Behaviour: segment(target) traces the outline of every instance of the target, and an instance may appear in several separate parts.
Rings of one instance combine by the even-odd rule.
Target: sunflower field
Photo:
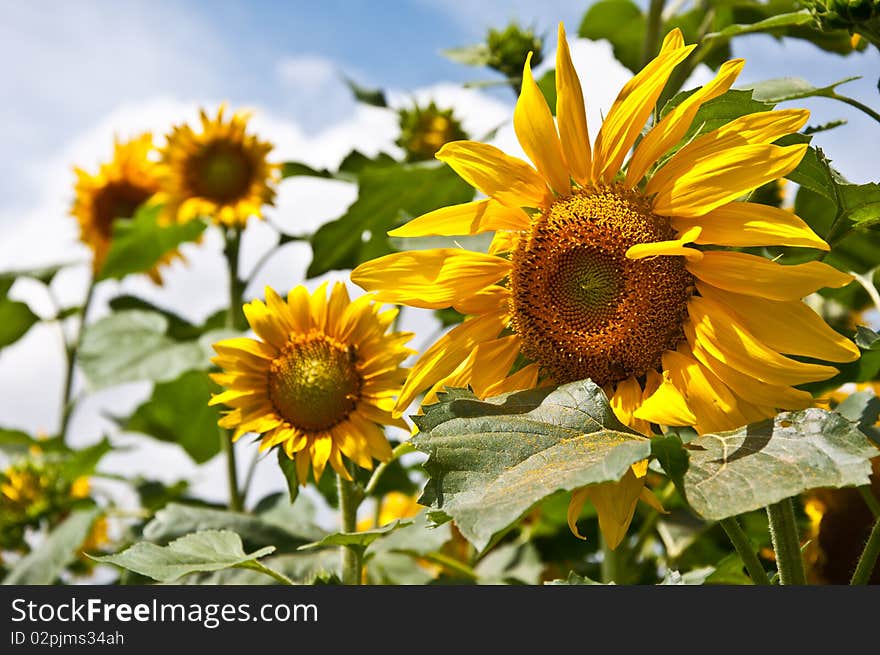
[[[332,91],[320,106],[300,89],[296,110],[319,127],[294,129],[263,111],[258,84],[202,96],[147,114],[110,112],[98,146],[65,149],[63,211],[39,229],[38,247],[0,246],[0,577],[5,584],[664,585],[860,585],[880,583],[880,194],[876,161],[880,140],[880,0],[582,0],[566,3],[564,16],[512,17],[521,5],[499,3],[477,44],[447,43],[432,54],[456,81],[425,87],[412,79],[377,87],[370,63],[331,71]],[[357,131],[333,127],[338,107],[359,119]],[[401,51],[395,70],[436,65]],[[297,86],[321,67],[284,67]],[[412,23],[405,30],[427,36],[432,25]],[[46,255],[36,266],[22,266],[26,255]],[[85,73],[76,85],[100,84]]]

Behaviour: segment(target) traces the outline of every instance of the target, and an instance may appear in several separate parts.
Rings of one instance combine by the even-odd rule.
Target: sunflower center
[[[102,236],[109,239],[112,235],[113,222],[117,219],[130,219],[142,203],[152,196],[156,189],[137,185],[126,181],[111,182],[103,187],[94,198],[94,205],[95,227]]]
[[[194,189],[198,195],[220,203],[233,201],[245,195],[250,186],[253,170],[251,162],[240,144],[216,142],[207,145],[195,158],[193,169],[194,175],[191,181]]]
[[[356,354],[352,349],[325,335],[317,334],[293,336],[279,356],[271,363],[268,375],[270,397],[275,408],[289,423],[303,430],[314,431],[326,430],[343,421],[354,410],[359,399],[363,381],[356,367]]]
[[[693,291],[693,279],[681,257],[660,257],[637,260],[626,259],[625,252],[634,244],[674,239],[675,233],[666,217],[652,215],[649,204],[641,195],[615,186],[595,189],[561,199],[533,220],[530,232],[521,236],[513,252],[511,282],[514,328],[523,341],[523,353],[535,361],[558,383],[590,378],[600,386],[643,374],[659,365],[663,351],[674,348],[684,339],[683,324],[687,314],[687,301]]]

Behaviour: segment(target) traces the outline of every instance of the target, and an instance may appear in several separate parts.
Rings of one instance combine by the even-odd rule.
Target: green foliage
[[[205,463],[220,451],[217,424],[221,414],[217,407],[208,405],[211,395],[220,391],[220,387],[211,381],[205,371],[192,370],[169,382],[156,384],[150,399],[138,407],[135,411],[122,425],[124,430],[142,433],[166,442],[177,443],[197,463]]]
[[[388,107],[384,92],[380,89],[369,89],[359,85],[349,78],[345,78],[345,82],[358,101],[368,105],[385,108]]]
[[[306,550],[331,546],[343,546],[354,547],[365,549],[377,539],[397,529],[411,524],[411,521],[393,521],[392,523],[378,528],[354,532],[338,532],[327,535],[318,541],[299,546],[300,550]]]
[[[204,221],[196,220],[182,223],[161,224],[159,219],[162,209],[160,205],[148,205],[141,206],[131,219],[125,218],[116,220],[113,225],[113,234],[110,247],[101,269],[96,276],[98,280],[113,278],[120,279],[130,274],[147,272],[175,250],[182,243],[197,240],[208,225]]]
[[[9,275],[8,277],[0,277],[0,352],[5,347],[10,345],[25,335],[33,325],[39,321],[39,317],[23,302],[11,300],[7,294],[15,279]]]
[[[478,400],[472,393],[462,390],[447,390],[438,403],[424,408],[425,415],[413,417],[420,431],[412,440],[413,445],[430,456],[424,466],[430,476],[420,502],[453,519],[464,536],[480,550],[484,549],[505,530],[541,500],[559,490],[573,490],[586,485],[620,479],[632,464],[650,456],[650,442],[620,423],[614,415],[602,390],[589,380],[551,388],[509,394],[486,400]]]
[[[646,20],[642,10],[631,0],[601,0],[590,6],[583,18],[578,33],[580,37],[594,40],[605,39],[611,43],[615,57],[634,74],[641,69],[643,62]]]

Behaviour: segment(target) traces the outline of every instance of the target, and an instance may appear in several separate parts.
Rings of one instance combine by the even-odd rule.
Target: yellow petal
[[[621,422],[645,435],[651,435],[650,422],[633,417],[633,412],[642,404],[643,391],[641,386],[634,376],[620,382],[609,400],[610,405],[616,416]]]
[[[693,226],[683,233],[679,239],[664,241],[641,243],[630,247],[625,254],[627,258],[635,260],[658,256],[682,256],[689,261],[697,262],[703,258],[703,252],[693,248],[685,247],[685,244],[694,242],[700,234],[702,228],[698,226]]]
[[[244,314],[255,333],[262,339],[278,349],[282,348],[286,343],[289,337],[289,333],[278,318],[271,313],[263,302],[259,300],[245,304],[243,308]]]
[[[672,426],[693,426],[696,422],[696,418],[689,406],[687,401],[682,392],[672,381],[667,371],[663,376],[661,383],[652,394],[644,398],[641,404],[632,414],[636,418],[661,425]]]
[[[315,481],[319,482],[327,462],[329,459],[332,448],[332,440],[329,433],[323,433],[315,436],[311,444],[310,451]]]
[[[582,509],[588,497],[586,487],[573,491],[567,512],[567,523],[573,535],[579,539],[586,540],[586,537],[580,534],[576,524]]]
[[[431,390],[426,394],[422,404],[427,405],[436,402],[438,393],[447,388],[465,388],[470,386],[479,398],[487,397],[487,390],[506,377],[519,353],[521,343],[517,334],[479,344],[453,372],[435,383]]]
[[[690,316],[694,327],[696,342],[719,361],[771,385],[788,386],[827,379],[836,374],[838,369],[822,365],[800,362],[784,356],[760,342],[753,334],[740,325],[723,305],[702,297],[692,297],[688,303]]]
[[[213,344],[214,350],[219,354],[234,357],[241,353],[247,353],[261,359],[269,360],[277,358],[279,350],[270,344],[246,337],[237,338],[227,339]]]
[[[579,184],[585,185],[590,181],[591,167],[591,150],[583,95],[580,82],[572,62],[563,25],[560,21],[558,32],[557,60],[556,65],[556,111],[559,135],[563,153],[571,175]]]
[[[671,218],[672,225],[679,231],[689,230],[698,225],[703,229],[694,242],[700,244],[714,244],[740,247],[770,245],[779,245],[814,248],[827,251],[830,247],[804,221],[788,210],[756,203],[742,202],[731,202],[717,208],[698,218]]]
[[[466,315],[471,315],[484,314],[492,312],[507,311],[508,304],[510,299],[510,290],[506,287],[498,285],[492,285],[467,298],[460,300],[454,304],[454,309]]]
[[[698,282],[697,288],[702,296],[715,301],[731,309],[738,321],[758,339],[774,350],[784,353],[837,362],[853,362],[860,357],[860,351],[852,341],[834,330],[812,309],[800,301],[775,301],[732,293]]]
[[[671,50],[673,50],[684,47],[685,44],[683,34],[679,28],[674,28],[666,34],[661,46],[661,53]]]
[[[736,59],[723,63],[714,79],[693,93],[664,117],[638,144],[628,165],[626,180],[626,186],[635,187],[651,166],[683,138],[702,104],[725,93],[736,79],[745,64],[744,59]]]
[[[487,195],[512,208],[529,207],[542,207],[552,202],[552,195],[541,176],[532,168],[521,160],[510,156],[494,146],[470,141],[456,141],[445,144],[435,156],[449,165],[467,182]]]
[[[772,180],[783,177],[797,166],[807,149],[807,143],[785,147],[764,144],[728,148],[695,160],[678,161],[674,158],[659,170],[649,181],[645,191],[647,195],[656,194],[654,201],[654,213],[669,216],[696,217],[705,214]]]
[[[563,155],[553,118],[544,96],[533,79],[530,65],[532,52],[527,55],[524,66],[521,92],[515,108],[513,120],[515,132],[523,149],[552,189],[562,195],[568,194],[570,187],[569,173]]]
[[[618,172],[625,157],[637,138],[654,108],[656,102],[674,68],[685,59],[696,46],[673,48],[662,51],[624,86],[608,113],[598,134],[595,145],[592,164],[594,180],[600,183],[610,183]]]
[[[852,277],[822,262],[814,261],[793,265],[782,265],[758,256],[737,252],[709,251],[700,262],[688,262],[688,270],[698,278],[711,285],[731,292],[781,301],[799,300],[823,287],[838,288],[845,286],[852,281]]]
[[[583,489],[597,511],[600,529],[608,547],[612,550],[616,549],[625,536],[633,517],[636,505],[644,487],[645,479],[637,477],[630,467],[619,482],[609,482],[591,485]]]
[[[485,397],[491,397],[511,392],[536,388],[540,369],[538,364],[533,363],[522,368],[518,371],[488,387],[484,391]]]
[[[450,331],[424,352],[413,366],[396,402],[393,411],[394,416],[401,416],[419,392],[433,385],[439,380],[450,374],[470,353],[480,343],[496,338],[508,321],[506,313],[497,312],[468,319]]]
[[[529,216],[519,208],[513,209],[491,199],[486,199],[437,209],[412,220],[403,226],[387,233],[391,237],[448,236],[468,235],[497,230],[520,230],[529,228]]]
[[[376,300],[430,309],[445,308],[473,295],[503,278],[510,272],[510,262],[502,258],[460,249],[437,249],[431,250],[394,253],[361,264],[351,274],[352,281],[368,291],[376,291]]]

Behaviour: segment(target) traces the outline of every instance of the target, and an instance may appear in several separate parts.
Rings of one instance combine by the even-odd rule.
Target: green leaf
[[[171,503],[157,513],[145,527],[143,533],[145,539],[161,543],[165,543],[188,533],[208,529],[229,529],[240,535],[247,547],[254,548],[270,545],[276,546],[280,552],[295,552],[300,545],[322,538],[325,533],[314,524],[314,509],[306,496],[300,496],[294,506],[290,505],[285,495],[268,511],[253,515],[203,507]]]
[[[369,549],[369,553],[392,552],[405,553],[415,557],[438,551],[452,538],[451,526],[446,524],[435,527],[429,523],[426,511],[421,511],[415,517],[391,531],[387,532],[371,543]]]
[[[300,546],[298,550],[306,550],[324,547],[341,546],[357,547],[365,549],[377,539],[398,529],[398,528],[410,525],[413,521],[406,521],[396,520],[382,527],[363,531],[353,532],[339,532],[330,534],[317,541]]]
[[[839,172],[832,168],[830,162],[820,148],[810,146],[798,166],[791,172],[784,177],[823,196],[837,205],[836,187],[845,182]],[[790,135],[775,142],[780,145],[791,145],[797,143],[808,142],[809,138],[801,135]]]
[[[542,92],[546,100],[552,114],[555,115],[556,113],[557,93],[556,88],[555,69],[550,69],[535,81]]]
[[[441,50],[441,54],[447,58],[457,63],[477,67],[488,66],[491,60],[491,51],[486,43],[478,43],[473,45]]]
[[[312,237],[313,258],[307,272],[309,279],[331,270],[350,269],[367,260],[387,254],[393,250],[385,233],[410,219],[440,207],[470,201],[475,191],[449,168],[433,164],[403,164],[372,166],[363,169],[359,175],[359,196],[342,217],[323,226]]]
[[[837,413],[812,408],[807,410],[781,413],[776,418],[728,432],[704,435],[690,445],[690,465],[684,479],[687,498],[692,508],[707,520],[718,520],[758,509],[815,488],[868,485],[871,468],[869,459],[879,454],[854,423]]]
[[[729,25],[722,30],[705,35],[705,39],[728,39],[745,34],[757,32],[767,32],[790,26],[803,25],[812,22],[813,18],[808,9],[776,15],[754,23]]]
[[[641,9],[632,0],[601,0],[590,6],[583,18],[578,33],[580,37],[594,40],[605,39],[611,43],[615,57],[634,74],[641,69],[643,61],[646,20]]]
[[[97,561],[116,565],[163,582],[171,582],[184,575],[196,572],[207,572],[242,566],[274,552],[274,546],[268,546],[248,554],[244,552],[242,541],[238,535],[228,530],[206,530],[186,535],[164,546],[158,546],[152,543],[140,542],[117,554],[92,558]]]
[[[27,585],[49,585],[55,582],[68,565],[75,561],[82,545],[88,536],[95,521],[102,512],[98,507],[85,510],[75,510],[52,531],[41,544],[20,560],[14,564],[3,581],[4,585],[20,584]]]
[[[281,177],[285,178],[301,176],[333,179],[336,175],[327,169],[316,169],[306,164],[299,162],[290,161],[282,163],[281,170]]]
[[[843,212],[846,217],[855,224],[855,228],[862,229],[873,228],[880,224],[880,184],[874,183],[862,184],[864,185],[846,184],[840,186],[840,191],[843,203]]]
[[[540,554],[532,543],[505,543],[493,549],[479,561],[475,568],[480,584],[520,584],[535,585],[540,583],[545,564],[542,562]]]
[[[277,458],[278,464],[285,478],[287,484],[290,503],[293,504],[296,500],[299,494],[299,483],[296,471],[295,460],[288,457],[283,448],[277,447]]]
[[[208,405],[212,394],[220,391],[220,387],[211,381],[207,373],[203,371],[188,371],[173,381],[156,384],[150,399],[139,406],[122,426],[124,430],[138,432],[166,442],[177,443],[198,464],[204,463],[216,455],[220,449],[218,434],[219,409]]]
[[[162,209],[161,205],[143,205],[132,218],[120,218],[114,221],[110,248],[103,265],[97,276],[97,280],[112,278],[120,279],[129,274],[147,272],[182,243],[196,240],[208,226],[204,221],[194,220],[183,223],[160,224],[158,219]]]
[[[620,479],[632,463],[650,457],[650,441],[618,422],[601,389],[590,381],[581,381],[550,389],[539,389],[509,394],[481,401],[465,390],[448,390],[437,404],[424,408],[424,415],[412,417],[421,432],[412,439],[413,445],[430,456],[424,466],[430,476],[420,502],[453,518],[464,536],[481,550],[541,500],[559,490],[570,491],[587,485]]]
[[[384,92],[380,89],[369,89],[359,85],[349,78],[345,78],[345,82],[352,92],[357,100],[365,104],[378,107],[388,107]]]
[[[600,585],[604,586],[604,583],[593,580],[587,577],[582,576],[572,571],[571,571],[566,579],[555,579],[544,584],[549,585]]]
[[[160,314],[168,320],[166,334],[175,340],[182,341],[196,339],[206,331],[224,326],[222,321],[218,324],[214,324],[212,316],[205,326],[197,326],[178,314],[141,298],[131,295],[125,294],[112,298],[109,303],[111,309],[115,312],[130,310],[141,310]]]
[[[170,322],[162,314],[139,310],[127,310],[114,313],[88,326],[85,330],[78,354],[78,361],[91,387],[97,389],[138,380],[149,380],[159,382],[171,381],[179,377],[183,372],[194,369],[207,369],[210,365],[210,343],[219,335],[208,333],[199,341],[178,342],[166,335]]]
[[[25,335],[40,319],[29,307],[26,303],[9,299],[6,295],[9,286],[4,289],[0,288],[0,352],[5,347],[11,345]]]
[[[113,450],[111,442],[106,437],[97,443],[91,446],[77,450],[70,451],[65,455],[61,461],[61,473],[63,477],[71,482],[83,476],[91,475],[95,470],[103,457],[109,452]]]
[[[675,434],[671,433],[665,436],[659,436],[651,439],[652,457],[657,459],[666,474],[673,482],[678,490],[684,490],[684,477],[689,467],[688,452],[683,446],[681,438]]]
[[[880,334],[864,326],[858,325],[854,341],[858,347],[864,350],[880,350]]]
[[[857,76],[843,79],[823,87],[817,87],[802,78],[788,77],[770,79],[758,82],[746,88],[751,89],[755,100],[772,103],[778,103],[798,99],[813,97],[835,97],[835,90],[838,86],[861,78]]]
[[[880,447],[880,429],[876,425],[880,417],[880,400],[871,388],[850,395],[836,407],[835,411],[851,421],[856,423],[861,431]]]

